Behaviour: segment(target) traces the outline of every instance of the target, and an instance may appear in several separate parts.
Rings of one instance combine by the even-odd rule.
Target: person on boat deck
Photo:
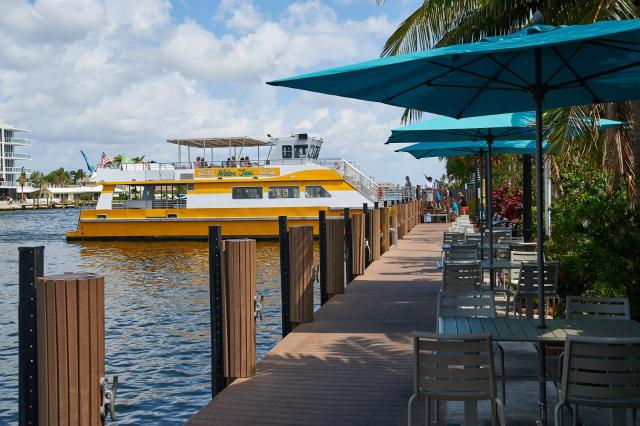
[[[245,167],[251,167],[251,164],[249,156],[246,156],[245,159]]]
[[[230,167],[235,167],[236,165],[236,160],[235,156],[232,156],[231,158]]]
[[[197,156],[194,164],[194,168],[199,168],[200,162],[200,158],[201,157]]]
[[[231,162],[231,158],[230,160],[229,156],[225,162],[223,162],[223,167],[230,167]]]

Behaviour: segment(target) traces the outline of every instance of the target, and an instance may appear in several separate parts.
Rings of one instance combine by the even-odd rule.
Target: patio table
[[[522,342],[537,343],[537,351],[538,361],[541,366],[540,371],[546,371],[545,361],[545,343],[564,343],[567,336],[572,335],[599,337],[640,337],[640,323],[632,320],[580,319],[569,320],[565,319],[551,319],[546,321],[546,328],[538,328],[536,320],[532,318],[520,319],[500,317],[496,318],[481,318],[445,317],[439,319],[439,333],[452,334],[490,334],[493,340],[499,342]],[[476,415],[476,403],[465,403],[465,413],[469,412],[469,416],[465,415],[465,419],[469,419],[470,423],[465,422],[465,424],[476,424],[472,422]],[[539,376],[538,380],[543,384],[539,398],[540,406],[546,406],[546,384],[547,378],[545,373],[544,377]],[[618,409],[612,411],[611,424],[619,424],[620,419],[626,414],[624,410]]]
[[[498,249],[509,249],[510,245],[505,243],[494,243],[493,246],[494,251]],[[442,250],[448,250],[452,247],[450,243],[443,243],[442,246]],[[482,245],[483,249],[487,250],[489,249],[489,245],[490,244],[486,243]],[[479,249],[480,248],[480,244],[478,244]]]

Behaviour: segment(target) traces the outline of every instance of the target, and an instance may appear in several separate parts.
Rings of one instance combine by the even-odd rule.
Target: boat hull
[[[318,211],[327,209],[293,208],[274,208],[272,209],[188,209],[106,210],[86,210],[81,212],[77,230],[66,233],[67,240],[112,239],[207,239],[210,226],[221,226],[224,238],[237,238],[246,237],[260,239],[278,239],[279,231],[278,216],[287,216],[289,226],[313,226],[314,235],[318,235]],[[327,217],[342,217],[343,210],[327,210]]]

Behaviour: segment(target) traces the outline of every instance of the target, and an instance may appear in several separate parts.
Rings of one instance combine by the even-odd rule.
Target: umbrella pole
[[[490,288],[493,291],[495,284],[495,277],[493,269],[493,222],[492,218],[493,214],[492,207],[492,149],[493,137],[489,131],[489,135],[487,138],[487,147],[488,145],[487,157],[487,218],[489,225],[489,254]]]
[[[535,103],[536,125],[536,184],[537,248],[538,298],[538,328],[545,328],[544,280],[543,229],[544,225],[543,218],[543,163],[542,158],[543,154],[542,141],[543,130],[542,125],[542,104],[545,90],[542,85],[541,52],[539,48],[535,50],[535,86],[533,92]],[[538,362],[540,419],[538,423],[542,426],[547,426],[546,385],[546,373],[545,344],[539,341],[538,348]]]
[[[483,200],[483,191],[484,193],[483,186],[483,154],[481,149],[479,154],[480,172],[480,188],[479,211],[479,230],[481,239],[480,244],[480,248],[481,254],[480,259],[483,260],[484,256],[484,239],[483,234],[484,230],[483,221],[483,216],[485,216],[483,206],[482,204]]]
[[[536,121],[536,191],[537,241],[538,299],[539,310],[538,319],[538,327],[545,328],[544,279],[544,261],[543,248],[544,230],[543,175],[543,155],[542,138],[543,134],[542,121],[542,103],[544,95],[544,88],[542,87],[541,58],[541,53],[540,49],[535,49],[535,88],[534,92]]]

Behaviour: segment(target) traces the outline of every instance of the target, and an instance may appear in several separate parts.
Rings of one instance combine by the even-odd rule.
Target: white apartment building
[[[31,154],[17,152],[23,147],[30,147],[33,141],[15,136],[21,132],[29,132],[24,129],[19,129],[0,120],[0,198],[9,197],[17,198],[20,191],[20,186],[18,182],[22,168],[21,160],[31,160]],[[25,167],[25,172],[28,177],[32,171],[30,168]]]

